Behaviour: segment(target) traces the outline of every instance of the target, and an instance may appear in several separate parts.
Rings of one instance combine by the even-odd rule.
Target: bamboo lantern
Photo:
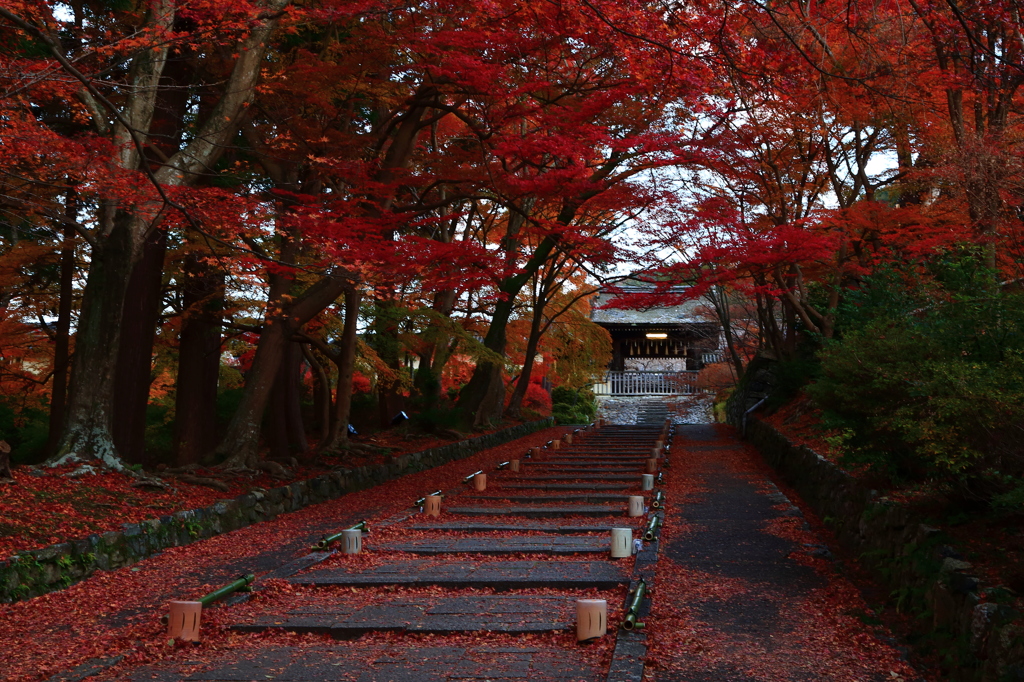
[[[432,517],[438,517],[441,509],[441,495],[430,495],[426,497],[424,509],[424,513]]]
[[[510,462],[510,471],[514,473],[520,473],[520,459],[511,459]]]
[[[630,517],[638,517],[643,516],[644,510],[644,496],[629,496],[628,501],[627,515]]]
[[[654,484],[654,474],[642,474],[642,490],[647,491],[653,490]]]
[[[586,642],[604,636],[607,632],[607,601],[602,599],[579,599],[576,603],[577,627],[577,638],[579,642]]]
[[[347,529],[342,531],[342,552],[345,554],[357,554],[361,553],[362,547],[362,530],[357,528],[352,529]]]
[[[611,539],[610,552],[610,556],[614,559],[631,557],[632,543],[632,528],[612,528],[610,535]]]
[[[657,473],[658,467],[658,462],[657,458],[650,458],[646,460],[646,467],[645,472],[651,474]]]
[[[197,601],[171,601],[169,604],[168,637],[180,641],[187,641],[200,642],[200,626],[202,603]]]
[[[486,490],[487,480],[486,474],[482,473],[477,473],[473,478],[474,489],[479,492]]]

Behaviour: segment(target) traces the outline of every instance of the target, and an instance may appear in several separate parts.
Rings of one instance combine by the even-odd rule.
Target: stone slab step
[[[498,494],[494,495],[467,495],[465,499],[470,499],[476,501],[505,501],[521,503],[570,502],[589,502],[593,503],[610,502],[628,502],[629,495],[605,493],[596,493],[592,494],[566,494],[545,496],[533,495],[517,495],[513,494],[505,495]]]
[[[567,537],[559,534],[558,536],[522,536],[491,538],[442,538],[383,544],[378,546],[368,546],[367,549],[375,551],[395,551],[422,554],[453,554],[464,553],[487,554],[530,553],[553,554],[551,555],[603,552],[610,551],[610,537]]]
[[[536,506],[476,507],[465,506],[459,507],[450,507],[445,510],[453,514],[476,516],[521,516],[531,518],[555,518],[571,516],[586,516],[590,517],[611,516],[624,516],[622,505],[563,505],[546,507]]]
[[[580,491],[623,490],[640,485],[640,479],[638,475],[633,482],[633,486],[624,483],[614,484],[585,482],[575,483],[501,483],[495,488],[521,490]]]
[[[355,643],[340,642],[332,646],[314,647],[266,646],[254,651],[233,651],[207,663],[185,660],[164,662],[139,669],[130,679],[139,682],[244,682],[273,679],[277,682],[417,682],[449,682],[470,680],[560,682],[596,682],[605,680],[605,670],[596,670],[585,662],[582,653],[573,649],[532,647],[456,646],[369,647]]]
[[[407,526],[411,530],[463,532],[504,532],[513,531],[570,534],[593,533],[608,533],[612,528],[632,526],[636,526],[636,519],[630,519],[624,517],[620,523],[610,524],[578,525],[561,525],[554,523],[526,523],[508,524],[486,523],[464,523],[456,522],[433,524],[414,524]]]
[[[599,589],[610,589],[629,582],[629,577],[624,568],[608,561],[532,561],[448,562],[426,560],[395,562],[378,566],[359,573],[335,568],[319,570],[288,579],[294,584],[322,586],[336,585],[345,586],[383,586],[392,585],[425,586],[431,585],[451,588],[488,587],[497,589],[560,588],[593,587]]]
[[[524,476],[515,476],[506,480],[521,482],[535,482],[571,480],[576,481],[624,481],[631,482],[640,480],[638,476],[632,473],[614,474],[586,474],[582,473],[574,475],[564,474],[555,474]],[[509,487],[508,484],[502,483],[503,487]],[[581,469],[581,471],[589,471],[589,469]]]
[[[351,638],[375,631],[400,631],[440,634],[486,631],[518,634],[523,633],[567,630],[575,626],[575,598],[551,596],[510,596],[482,595],[476,596],[437,598],[408,597],[393,599],[381,604],[359,607],[347,606],[343,602],[313,606],[289,611],[283,614],[261,616],[254,622],[234,625],[231,629],[247,632],[281,630],[303,633],[327,634],[339,639]]]

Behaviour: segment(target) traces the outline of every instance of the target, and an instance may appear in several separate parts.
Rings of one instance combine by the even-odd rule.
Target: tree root
[[[186,483],[214,488],[223,492],[227,492],[231,489],[227,483],[219,479],[215,478],[199,476],[187,473],[181,473],[179,474],[170,474],[182,482]]]
[[[253,466],[253,468],[264,471],[277,479],[286,480],[293,478],[294,474],[288,469],[282,465],[276,462],[268,460],[259,460]]]

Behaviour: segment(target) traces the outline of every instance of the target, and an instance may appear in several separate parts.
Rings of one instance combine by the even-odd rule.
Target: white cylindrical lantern
[[[660,447],[656,447],[651,449],[650,457],[656,459],[660,458],[662,451]]]
[[[531,458],[537,461],[545,461],[544,449],[539,447],[531,448]]]
[[[487,480],[486,474],[482,473],[479,473],[474,476],[473,481],[475,491],[482,491],[486,490]]]
[[[561,440],[557,440],[553,440],[551,443],[551,448],[552,450],[556,450],[560,449]]]
[[[180,641],[200,642],[200,625],[202,606],[202,602],[182,601],[171,601],[169,604],[168,637]]]
[[[644,510],[644,496],[629,496],[627,514],[630,517],[638,517],[643,516]]]
[[[437,495],[428,495],[425,501],[424,512],[429,516],[435,517],[439,516],[441,508],[441,496]]]
[[[604,636],[607,632],[607,601],[600,599],[580,599],[576,601],[577,623],[577,638],[580,643]]]
[[[649,491],[653,489],[654,485],[654,480],[655,478],[653,474],[642,474],[642,490]]]
[[[664,443],[663,440],[657,440],[654,445],[654,448],[659,450],[663,447]]]
[[[510,471],[514,473],[520,473],[520,460],[516,459],[510,460]]]
[[[611,540],[610,551],[611,558],[626,558],[632,555],[632,528],[612,528],[610,536]]]
[[[653,474],[657,472],[658,468],[658,462],[657,458],[650,458],[646,460],[646,473]]]
[[[361,553],[362,545],[362,531],[359,529],[346,529],[342,531],[342,552],[345,554],[357,554]]]
[[[565,434],[564,439],[563,437],[564,440],[567,445],[571,445],[573,442],[573,436],[570,432],[570,434]]]

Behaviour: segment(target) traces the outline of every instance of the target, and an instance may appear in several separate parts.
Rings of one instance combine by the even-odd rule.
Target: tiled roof
[[[617,308],[601,308],[608,302],[622,296],[628,297],[632,293],[648,293],[650,289],[635,287],[621,287],[622,293],[613,294],[606,292],[599,293],[592,303],[591,319],[596,323],[605,325],[626,324],[687,324],[712,322],[706,315],[697,315],[696,309],[703,306],[703,302],[696,300],[688,300],[679,305],[641,309]]]

